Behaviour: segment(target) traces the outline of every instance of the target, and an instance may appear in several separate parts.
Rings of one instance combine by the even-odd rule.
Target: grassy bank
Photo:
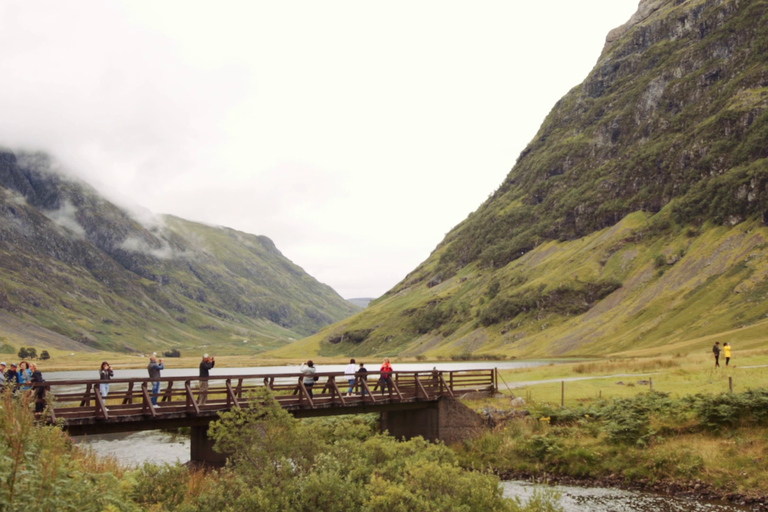
[[[738,365],[714,369],[713,358],[705,354],[626,360],[584,362],[502,372],[501,377],[512,389],[503,391],[505,396],[473,403],[472,407],[493,413],[497,426],[483,436],[455,447],[464,466],[491,469],[501,474],[552,475],[617,482],[699,482],[721,494],[768,495],[768,351],[757,350],[739,354]],[[524,397],[530,416],[514,418],[511,396]],[[561,405],[563,380],[565,384],[565,406]],[[729,377],[735,391],[730,393]]]

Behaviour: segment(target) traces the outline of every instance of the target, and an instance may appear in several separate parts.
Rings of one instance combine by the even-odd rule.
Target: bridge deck
[[[361,412],[435,401],[444,396],[453,396],[466,392],[497,389],[496,370],[480,370],[409,372],[394,372],[390,390],[381,389],[379,372],[369,372],[367,378],[356,378],[353,395],[347,396],[348,376],[336,372],[318,373],[312,397],[303,382],[303,374],[253,374],[203,378],[195,377],[164,377],[157,380],[161,383],[157,407],[152,406],[151,395],[152,379],[114,379],[109,381],[110,391],[106,400],[99,393],[100,380],[49,381],[44,383],[49,396],[48,421],[60,423],[73,433],[89,433],[140,430],[207,423],[221,412],[247,405],[252,389],[269,387],[282,407],[298,415],[317,415]],[[201,381],[207,381],[209,385],[206,402],[201,404],[199,385]]]

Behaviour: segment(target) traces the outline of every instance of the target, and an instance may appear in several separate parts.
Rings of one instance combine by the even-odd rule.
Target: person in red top
[[[383,363],[380,369],[380,385],[382,393],[383,395],[385,388],[391,393],[392,389],[392,381],[391,377],[393,370],[389,359],[385,358]]]

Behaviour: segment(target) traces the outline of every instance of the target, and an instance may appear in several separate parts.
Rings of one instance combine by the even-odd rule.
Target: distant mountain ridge
[[[373,299],[374,298],[350,298],[352,299],[347,299],[347,300],[355,305],[360,307],[363,308],[367,307]]]
[[[55,166],[46,155],[0,151],[0,313],[15,318],[13,330],[0,316],[0,340],[13,344],[33,344],[33,340],[25,340],[23,325],[28,325],[30,335],[39,339],[40,328],[51,334],[48,343],[74,348],[140,351],[151,349],[213,346],[230,351],[257,351],[276,347],[314,332],[359,310],[326,285],[318,282],[282,255],[269,238],[220,227],[213,227],[171,216],[156,216],[151,223],[142,223],[98,194],[91,186],[51,170]]]
[[[445,356],[457,353],[497,354],[511,356],[634,354],[702,350],[717,337],[733,336],[741,346],[758,346],[768,340],[768,100],[768,0],[643,0],[629,22],[610,33],[601,56],[588,78],[558,101],[498,189],[469,217],[449,232],[430,257],[366,310],[276,354],[300,350],[325,354],[391,354]]]

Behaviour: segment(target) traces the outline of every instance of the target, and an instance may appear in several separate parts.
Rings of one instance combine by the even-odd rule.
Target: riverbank
[[[731,492],[724,492],[714,488],[711,484],[701,481],[678,481],[670,480],[654,481],[647,479],[631,481],[615,476],[609,476],[598,478],[580,478],[548,473],[537,475],[513,471],[496,472],[502,481],[526,481],[537,484],[545,484],[549,486],[573,486],[583,488],[596,488],[619,489],[649,493],[654,493],[678,497],[685,497],[698,502],[704,501],[728,503],[745,507],[754,512],[763,512],[768,511],[768,495],[762,494],[747,494]]]
[[[539,367],[500,372],[500,396],[472,402],[470,406],[488,418],[493,427],[481,437],[454,447],[466,467],[492,470],[505,479],[531,479],[560,483],[690,495],[695,498],[721,500],[751,507],[755,510],[768,510],[768,467],[765,456],[768,451],[768,373],[765,369],[766,350],[740,354],[739,366],[712,368],[713,360],[705,355],[677,356],[632,360],[620,360]]]

